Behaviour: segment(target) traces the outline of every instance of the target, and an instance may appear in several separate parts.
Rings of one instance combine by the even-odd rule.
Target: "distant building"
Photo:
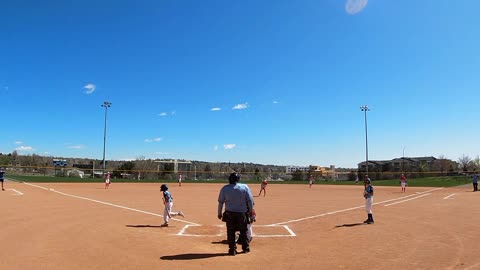
[[[335,165],[330,165],[330,167],[324,167],[315,165],[311,165],[310,168],[311,169],[310,172],[311,172],[317,177],[322,177],[322,178],[335,180],[339,179],[339,174],[337,174],[336,170]],[[343,180],[345,179],[340,179]]]
[[[286,166],[286,173],[289,174],[293,173],[297,171],[304,172],[309,172],[310,167],[308,166]]]
[[[337,179],[338,175],[335,171],[335,167],[334,165],[330,165],[330,167],[326,167],[317,165],[311,165],[309,166],[286,166],[286,172],[287,174],[291,174],[297,171],[299,171],[303,173],[312,173],[315,177],[319,177],[331,179]]]
[[[397,158],[390,160],[368,160],[368,170],[378,172],[399,172],[412,171],[416,172],[425,171],[434,171],[439,167],[439,163],[443,160],[439,160],[432,156],[427,157],[405,157]],[[367,165],[365,161],[358,164],[358,171],[362,172],[366,171]]]

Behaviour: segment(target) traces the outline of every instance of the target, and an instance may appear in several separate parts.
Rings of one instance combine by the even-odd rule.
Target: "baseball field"
[[[444,188],[408,187],[406,193],[401,193],[400,187],[375,187],[373,212],[376,224],[365,225],[361,222],[366,219],[362,185],[339,186],[315,185],[310,188],[304,184],[279,185],[269,184],[266,197],[255,197],[255,208],[257,213],[250,253],[228,256],[225,224],[217,219],[217,197],[222,184],[168,184],[174,199],[174,211],[182,210],[186,216],[173,219],[168,227],[161,227],[163,208],[159,184],[143,183],[113,183],[108,190],[100,183],[24,183],[5,181],[5,191],[0,193],[0,270],[59,269],[80,270],[157,269],[297,269],[301,270],[314,269],[460,269],[465,270],[480,269],[478,250],[480,238],[480,193],[473,192],[470,186]],[[250,185],[253,194],[258,195],[259,185]]]

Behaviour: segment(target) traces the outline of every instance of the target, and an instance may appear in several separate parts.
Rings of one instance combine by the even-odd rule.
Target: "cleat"
[[[243,253],[249,253],[250,252],[250,248],[249,247],[244,249],[243,248]]]
[[[168,227],[169,226],[168,223],[165,223],[159,226],[163,227]]]
[[[237,253],[237,251],[235,250],[229,250],[228,254],[231,256],[235,256]]]
[[[178,214],[179,216],[184,217],[185,217],[184,213],[181,211],[179,211]]]

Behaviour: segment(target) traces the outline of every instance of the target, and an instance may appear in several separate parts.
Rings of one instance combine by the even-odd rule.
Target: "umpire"
[[[229,255],[235,256],[236,254],[235,232],[240,231],[239,240],[240,238],[243,252],[246,253],[250,252],[249,242],[247,238],[247,224],[250,222],[249,217],[254,206],[254,202],[252,194],[249,188],[246,184],[238,183],[240,179],[240,175],[237,173],[232,173],[229,177],[229,184],[224,186],[220,191],[218,199],[218,218],[225,222],[226,222],[227,232],[227,239],[229,247]],[[225,212],[222,214],[223,203],[225,206]]]

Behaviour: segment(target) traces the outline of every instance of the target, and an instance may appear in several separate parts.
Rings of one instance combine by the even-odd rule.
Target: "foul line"
[[[480,263],[478,263],[476,264],[464,269],[464,270],[468,270],[473,269],[478,266],[480,265]]]
[[[23,193],[19,191],[18,191],[15,189],[5,189],[7,190],[11,190],[17,193],[18,194],[12,194],[15,195],[23,195]]]
[[[448,199],[454,196],[456,193],[454,193],[450,195],[443,198],[444,199]]]
[[[426,193],[428,194],[424,194],[419,196],[404,200],[385,205],[386,207],[397,204],[412,200],[416,199],[429,195],[431,195],[431,193]]]
[[[325,213],[317,215],[307,217],[298,219],[291,220],[283,222],[271,224],[274,225],[282,225],[297,222],[326,216],[349,211],[366,207],[363,205],[359,206],[344,209]],[[397,201],[400,200],[421,194],[432,192],[437,190],[444,189],[442,188],[438,188],[430,190],[429,190],[415,194],[409,195],[402,197],[394,199],[387,200],[375,203],[372,205],[382,204],[393,201]]]
[[[49,191],[54,192],[58,194],[70,197],[89,201],[114,207],[115,207],[132,211],[151,215],[159,217],[163,217],[163,215],[158,214],[141,210],[127,207],[110,203],[97,200],[79,196],[75,195],[68,194],[63,192],[57,191],[51,188],[50,189],[40,186],[24,182],[26,184],[35,187],[43,189]],[[172,218],[172,220],[174,220],[185,223],[193,225],[198,225],[198,224],[191,222],[190,222],[183,220]]]

